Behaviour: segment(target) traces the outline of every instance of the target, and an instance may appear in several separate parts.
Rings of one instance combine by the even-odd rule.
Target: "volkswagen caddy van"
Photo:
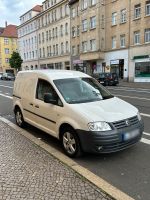
[[[88,75],[78,71],[60,70],[33,70],[31,71],[27,71],[19,72],[14,83],[13,100],[14,111],[17,125],[21,127],[28,123],[59,139],[66,154],[71,157],[75,157],[80,156],[83,152],[106,153],[116,152],[127,148],[135,144],[140,140],[143,130],[143,124],[141,117],[137,108],[113,95],[97,81]]]

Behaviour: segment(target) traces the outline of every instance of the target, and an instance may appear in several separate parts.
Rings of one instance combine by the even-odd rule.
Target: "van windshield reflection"
[[[94,79],[92,78],[69,78],[65,79],[62,79],[54,80],[54,82],[59,91],[62,95],[66,102],[70,104],[83,103],[90,102],[99,101],[111,98],[115,97],[114,96]]]

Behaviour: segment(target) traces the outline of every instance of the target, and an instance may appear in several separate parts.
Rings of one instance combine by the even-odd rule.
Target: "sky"
[[[5,27],[5,21],[7,21],[7,24],[11,24],[18,25],[20,24],[20,16],[25,13],[29,10],[33,8],[36,5],[42,5],[42,3],[44,0],[12,0],[0,0],[0,27]]]

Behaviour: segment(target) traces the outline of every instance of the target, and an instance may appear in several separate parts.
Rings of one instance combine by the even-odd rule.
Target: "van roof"
[[[24,71],[20,71],[19,74],[36,74],[42,76],[47,77],[53,80],[58,79],[70,78],[81,77],[88,77],[90,76],[84,73],[79,71],[67,70],[58,70],[48,69],[44,69],[42,70],[32,70]]]

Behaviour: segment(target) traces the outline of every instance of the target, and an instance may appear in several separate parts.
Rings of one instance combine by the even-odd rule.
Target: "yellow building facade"
[[[4,29],[3,33],[0,34],[0,72],[14,72],[14,69],[10,67],[9,60],[10,59],[13,52],[13,51],[17,51],[17,35],[16,26],[14,25],[9,25],[5,28]]]

